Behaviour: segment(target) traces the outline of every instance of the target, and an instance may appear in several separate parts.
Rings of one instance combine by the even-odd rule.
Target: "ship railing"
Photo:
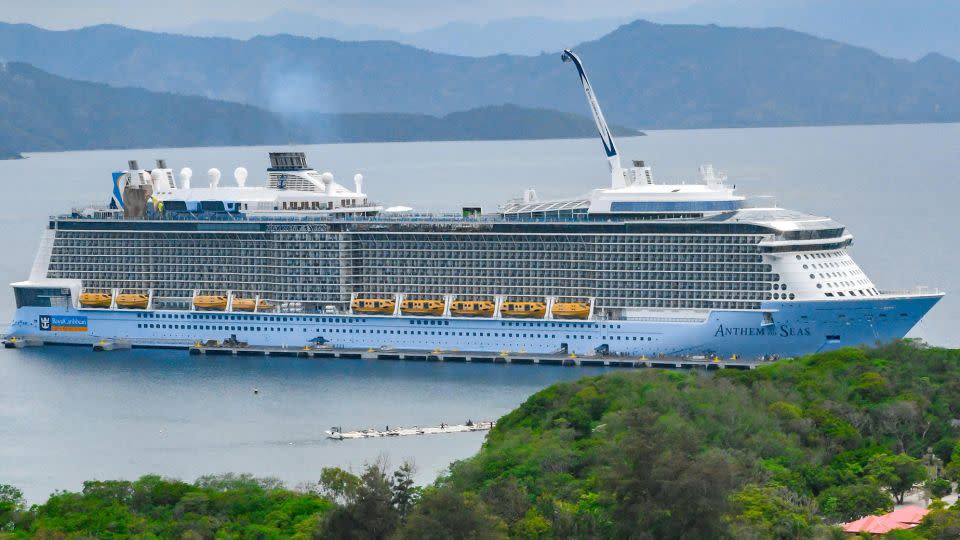
[[[889,296],[920,296],[944,294],[939,288],[924,286],[917,286],[910,289],[884,289],[879,291],[882,295]]]
[[[560,217],[548,216],[541,217],[505,218],[498,214],[488,214],[480,216],[463,216],[457,213],[422,213],[398,215],[380,214],[373,216],[292,215],[245,215],[241,213],[217,212],[192,213],[188,212],[179,213],[167,212],[163,214],[149,211],[144,219],[148,221],[182,221],[186,222],[197,221],[202,222],[217,221],[304,223],[454,223],[458,224],[523,223],[567,223],[574,222],[585,223],[597,220],[585,215]],[[125,219],[122,211],[103,209],[75,208],[68,214],[57,214],[49,216],[51,220],[61,219],[84,220],[115,220],[120,221]]]

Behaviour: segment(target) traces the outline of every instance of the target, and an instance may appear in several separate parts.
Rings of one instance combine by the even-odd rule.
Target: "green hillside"
[[[359,476],[337,469],[322,469],[314,483],[294,492],[275,481],[233,476],[205,477],[192,484],[146,476],[135,482],[88,482],[81,493],[58,493],[44,504],[27,509],[15,488],[0,486],[0,527],[11,538],[478,538],[534,538],[767,539],[842,538],[836,523],[892,508],[896,500],[915,487],[925,489],[934,498],[933,511],[917,529],[898,533],[896,539],[955,539],[960,532],[960,507],[945,509],[935,498],[951,492],[960,476],[960,350],[934,349],[903,342],[874,350],[847,349],[781,362],[747,372],[622,371],[548,387],[500,420],[476,456],[454,464],[450,472],[425,489],[414,487],[406,464],[392,473],[381,462],[368,465]]]

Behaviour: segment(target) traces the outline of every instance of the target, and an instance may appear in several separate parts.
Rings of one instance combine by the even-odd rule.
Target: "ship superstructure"
[[[209,170],[207,186],[195,188],[189,168],[176,175],[161,161],[149,171],[134,162],[114,175],[109,207],[81,209],[50,219],[29,280],[14,285],[19,310],[8,334],[39,337],[48,342],[91,343],[99,339],[127,339],[137,345],[183,347],[196,341],[234,336],[252,344],[298,346],[318,340],[348,347],[395,347],[651,355],[793,355],[842,346],[883,342],[904,336],[942,296],[939,292],[887,293],[877,287],[847,253],[853,236],[834,220],[747,201],[711,166],[701,166],[699,183],[659,184],[644,161],[624,167],[580,60],[569,50],[563,56],[576,64],[610,164],[610,185],[571,200],[539,201],[533,190],[487,214],[468,208],[457,214],[418,214],[405,207],[386,208],[368,199],[359,174],[350,188],[309,166],[302,152],[272,153],[265,186],[246,186],[247,172],[238,167],[231,186],[222,185],[219,170]]]

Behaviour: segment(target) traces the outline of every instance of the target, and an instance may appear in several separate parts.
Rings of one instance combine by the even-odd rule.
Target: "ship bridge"
[[[734,194],[734,188],[725,184],[726,177],[717,173],[711,165],[705,165],[700,168],[702,183],[690,184],[654,184],[651,168],[645,165],[643,161],[634,161],[634,167],[621,170],[625,185],[593,190],[583,198],[555,201],[538,201],[534,190],[527,190],[522,199],[511,201],[501,207],[501,213],[505,219],[581,219],[606,220],[696,219],[735,212],[743,208],[745,198]]]

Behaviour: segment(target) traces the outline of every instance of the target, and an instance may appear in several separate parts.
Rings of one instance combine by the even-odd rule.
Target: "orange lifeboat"
[[[196,309],[203,310],[225,310],[227,306],[227,297],[222,295],[206,295],[202,296],[196,296],[193,300],[193,304]]]
[[[450,313],[455,316],[470,317],[492,317],[495,310],[495,306],[494,302],[483,300],[484,301],[468,300],[459,300],[452,303]]]
[[[258,300],[243,298],[234,298],[232,305],[233,309],[239,311],[254,311],[255,308],[258,311],[265,311],[273,308],[273,306],[264,300]]]
[[[501,314],[503,317],[516,318],[543,318],[546,313],[546,304],[543,302],[504,302],[501,308]]]
[[[116,303],[117,307],[125,309],[144,309],[148,306],[149,300],[148,296],[143,294],[119,294],[116,298]]]
[[[589,304],[581,302],[565,302],[561,303],[554,303],[551,310],[553,317],[560,319],[588,319],[590,312],[590,308]]]
[[[435,316],[439,316],[443,315],[444,309],[444,302],[437,300],[403,300],[400,305],[400,309],[403,314],[408,315]]]
[[[351,308],[355,313],[368,314],[391,314],[395,311],[396,304],[395,300],[390,298],[355,298],[351,304]]]
[[[79,299],[81,306],[91,308],[107,308],[111,307],[112,301],[111,295],[106,293],[81,293]]]

